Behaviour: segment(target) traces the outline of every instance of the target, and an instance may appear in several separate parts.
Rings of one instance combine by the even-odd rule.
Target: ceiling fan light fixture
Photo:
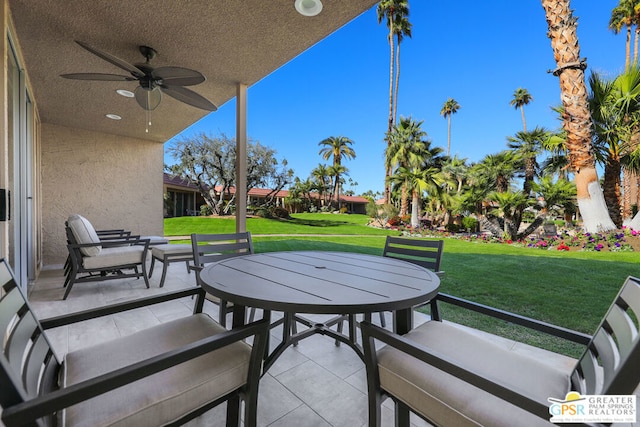
[[[134,94],[137,102],[144,110],[148,111],[152,111],[156,109],[159,105],[162,99],[162,93],[159,86],[151,88],[147,88],[142,86],[138,86],[135,90]]]
[[[131,98],[135,97],[134,93],[128,90],[123,89],[119,89],[115,92],[124,97]]]
[[[301,15],[309,17],[315,16],[319,14],[322,10],[323,6],[321,0],[295,0],[294,4],[296,9]]]

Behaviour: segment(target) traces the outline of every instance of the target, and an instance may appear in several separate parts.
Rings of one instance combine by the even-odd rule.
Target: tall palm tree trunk
[[[389,34],[388,38],[390,47],[390,56],[389,79],[389,101],[388,134],[390,134],[393,128],[393,107],[394,103],[393,98],[394,68],[394,52],[395,48],[394,39],[394,33],[393,20],[392,18],[389,27]],[[385,204],[390,204],[391,200],[391,185],[389,181],[391,174],[391,168],[387,164],[385,172]],[[390,145],[390,141],[387,137],[387,150]]]
[[[397,117],[398,93],[399,87],[400,65],[400,42],[398,42],[396,47],[395,64],[395,84],[393,100],[393,124],[395,124]]]
[[[576,31],[577,21],[572,14],[569,0],[541,0],[544,9],[549,30],[548,35],[550,39],[557,67],[553,74],[559,76],[562,102],[564,108],[563,119],[567,138],[566,143],[569,154],[570,165],[575,174],[575,182],[577,190],[577,200],[583,220],[583,227],[588,232],[608,231],[617,228],[610,217],[598,179],[594,158],[591,152],[591,119],[588,106],[587,89],[584,76],[586,65],[580,58],[580,50]]]
[[[450,156],[450,152],[451,130],[451,114],[449,114],[447,118],[448,120],[448,131],[447,150],[447,156]]]
[[[524,105],[521,105],[520,107],[521,111],[521,115],[523,124],[523,132],[527,133],[526,126],[526,122],[524,110]]]

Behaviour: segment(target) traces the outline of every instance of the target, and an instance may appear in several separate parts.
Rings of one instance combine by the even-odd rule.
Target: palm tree
[[[538,170],[537,155],[541,152],[543,143],[548,137],[548,131],[543,128],[536,127],[533,131],[526,132],[526,131],[517,132],[514,137],[508,137],[508,147],[518,152],[524,161],[524,174],[523,193],[528,196],[531,192],[531,186],[534,180]]]
[[[385,157],[385,163],[390,172],[400,167],[409,168],[410,165],[418,163],[424,158],[426,149],[426,132],[421,129],[422,121],[415,121],[411,117],[407,118],[401,117],[399,123],[394,126],[392,130],[387,136],[389,143]],[[402,188],[400,215],[405,215],[408,210],[407,188],[404,184]],[[386,183],[390,185],[396,180],[391,180],[389,176]]]
[[[550,210],[556,207],[561,208],[567,221],[571,220],[572,214],[576,212],[577,208],[576,203],[576,191],[575,184],[564,179],[559,179],[554,182],[551,176],[546,176],[541,178],[538,183],[533,182],[533,189],[537,195],[544,200],[544,205],[541,213],[546,216]]]
[[[487,155],[478,163],[474,167],[475,172],[481,180],[489,184],[491,188],[498,192],[507,192],[510,188],[511,181],[515,174],[522,164],[522,158],[517,152],[506,150],[499,153]]]
[[[460,106],[456,100],[452,98],[448,98],[441,109],[440,113],[444,118],[448,120],[448,131],[447,156],[451,155],[450,154],[451,130],[451,116],[457,112]]]
[[[518,239],[518,232],[520,224],[520,213],[533,202],[527,195],[520,192],[505,191],[507,192],[494,192],[489,195],[489,199],[497,204],[496,213],[502,217],[503,223],[503,232],[506,237],[514,240]]]
[[[541,0],[548,26],[548,33],[558,68],[552,73],[559,77],[564,113],[564,128],[567,134],[566,146],[569,152],[570,166],[575,177],[578,203],[583,220],[583,226],[587,232],[609,231],[616,228],[609,215],[599,182],[594,157],[591,151],[591,140],[592,134],[587,92],[584,75],[585,63],[580,57],[579,44],[576,31],[577,21],[572,14],[569,0]]]
[[[340,178],[341,169],[337,166],[342,166],[342,158],[351,159],[356,157],[355,151],[350,147],[354,142],[348,138],[343,136],[333,137],[333,136],[323,140],[318,144],[322,147],[319,152],[319,153],[325,161],[333,157],[333,164],[334,172],[336,172],[334,184],[334,189],[337,189]],[[336,205],[339,207],[339,203],[338,196],[334,190],[334,196]]]
[[[523,131],[526,132],[526,123],[524,111],[524,106],[529,104],[533,99],[533,98],[527,90],[523,88],[517,88],[513,95],[513,99],[509,103],[516,109],[520,108],[522,117],[523,127]]]
[[[397,33],[394,27],[398,21],[398,17],[406,17],[408,14],[408,0],[381,0],[378,4],[376,11],[379,25],[384,20],[389,30],[388,37],[388,41],[390,49],[389,82],[389,114],[388,119],[387,136],[391,131],[394,124],[394,97],[393,93],[395,54],[395,42]],[[387,167],[385,173],[385,203],[389,205],[391,196],[390,191],[390,184],[388,179],[391,174],[391,170]],[[387,150],[390,143],[387,139]]]
[[[609,23],[609,28],[614,32],[612,33],[617,34],[624,28],[626,28],[626,42],[625,69],[629,67],[631,63],[630,59],[631,35],[633,25],[637,23],[637,12],[635,8],[638,3],[638,0],[620,0],[619,5],[613,9]],[[636,42],[634,62],[637,62],[637,34],[635,44]]]
[[[403,16],[396,14],[397,21],[394,26],[397,44],[396,44],[395,67],[395,86],[393,100],[393,123],[395,123],[397,116],[398,97],[399,89],[400,65],[400,46],[405,36],[411,38],[411,31],[412,25],[409,21],[408,16],[408,9],[406,15]]]
[[[469,167],[466,165],[467,159],[461,159],[455,156],[446,160],[443,164],[441,170],[447,180],[448,179],[455,180],[456,184],[457,184],[455,192],[459,194],[462,191],[463,185],[467,176]]]
[[[393,176],[395,180],[402,182],[411,192],[412,196],[411,227],[418,227],[420,224],[419,218],[420,216],[420,195],[427,190],[431,190],[435,192],[442,181],[441,173],[438,169],[433,167],[425,168],[420,168],[417,164],[410,167],[399,167]]]
[[[322,164],[318,164],[318,166],[311,171],[311,175],[315,182],[321,204],[323,207],[327,201],[325,196],[327,191],[330,187],[329,178],[330,174],[327,165]]]

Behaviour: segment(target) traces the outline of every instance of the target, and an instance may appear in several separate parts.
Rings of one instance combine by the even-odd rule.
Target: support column
[[[236,202],[236,232],[246,232],[247,195],[247,130],[246,126],[247,120],[247,84],[238,83],[236,89]]]

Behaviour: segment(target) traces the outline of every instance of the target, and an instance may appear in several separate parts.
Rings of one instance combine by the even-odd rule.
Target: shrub
[[[348,211],[349,210],[345,207],[341,207],[339,211],[342,214],[346,214]]]
[[[476,218],[472,217],[463,217],[461,223],[462,221],[462,228],[463,228],[472,232],[476,231],[478,226],[478,222]]]
[[[452,224],[448,224],[445,226],[445,230],[449,232],[455,232],[453,233],[459,232],[460,228],[460,225],[451,223]]]
[[[211,208],[206,204],[204,204],[200,206],[200,215],[204,216],[208,216],[213,214],[213,212]]]

